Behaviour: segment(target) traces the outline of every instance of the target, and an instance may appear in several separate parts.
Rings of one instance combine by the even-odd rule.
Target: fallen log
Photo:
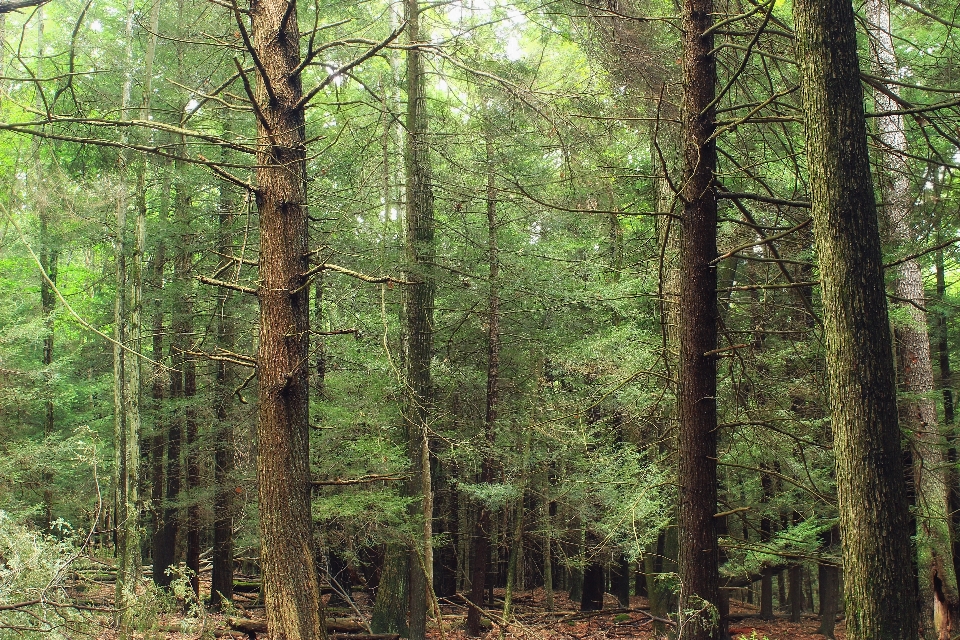
[[[229,628],[238,631],[249,634],[267,632],[267,625],[265,621],[232,617],[227,617],[225,620]],[[350,619],[339,619],[334,618],[327,619],[325,625],[328,632],[362,632],[366,630],[361,623]],[[356,639],[359,636],[349,636]],[[377,640],[372,637],[371,640]]]
[[[334,634],[330,636],[330,640],[399,640],[400,638],[399,634]]]

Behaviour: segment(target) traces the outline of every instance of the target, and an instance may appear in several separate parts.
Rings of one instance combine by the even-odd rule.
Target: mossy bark
[[[848,639],[855,640],[909,640],[917,638],[917,629],[907,510],[896,401],[896,386],[883,276],[877,210],[870,172],[853,7],[843,0],[797,0],[794,5],[798,60],[805,119],[814,233],[821,274],[824,326],[844,565]]]

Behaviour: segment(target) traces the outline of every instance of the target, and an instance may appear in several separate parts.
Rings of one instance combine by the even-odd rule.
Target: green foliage
[[[88,621],[80,612],[70,607],[66,588],[69,577],[92,569],[93,565],[86,560],[81,549],[85,534],[74,530],[66,521],[59,520],[54,523],[51,534],[41,533],[31,526],[14,518],[10,513],[0,510],[0,604],[22,606],[0,612],[0,635],[16,633],[18,637],[30,639],[49,638],[53,639],[70,638],[83,633]]]

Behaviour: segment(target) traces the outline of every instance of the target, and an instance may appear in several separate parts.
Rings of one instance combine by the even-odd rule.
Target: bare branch
[[[315,95],[328,86],[338,76],[344,74],[375,55],[398,37],[405,30],[407,22],[404,22],[385,39],[373,47],[356,59],[338,68],[324,79],[319,85],[303,96],[296,106],[297,109],[305,107]]]
[[[199,274],[196,278],[201,283],[225,288],[253,295],[258,295],[258,290],[256,289],[207,277]]]

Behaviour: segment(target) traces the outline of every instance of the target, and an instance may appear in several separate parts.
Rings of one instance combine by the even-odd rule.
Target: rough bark
[[[305,173],[305,121],[301,75],[300,35],[295,0],[251,0],[249,10],[253,53],[259,61],[256,96],[258,105],[255,197],[260,219],[259,290],[260,321],[258,355],[258,444],[257,467],[263,588],[270,637],[276,640],[313,640],[325,634],[314,556],[310,499],[309,439],[309,294],[305,275],[308,270],[308,218]]]
[[[717,270],[711,263],[717,256],[717,207],[713,183],[716,160],[715,142],[711,138],[715,128],[713,103],[716,92],[716,65],[713,54],[713,35],[705,34],[713,22],[713,0],[685,0],[682,7],[683,83],[685,88],[682,105],[684,176],[681,252],[680,335],[680,429],[679,436],[680,530],[681,634],[690,640],[704,640],[717,637],[718,627],[716,623],[719,601],[719,553],[714,515],[717,509],[717,466],[716,359],[711,353],[717,345]]]
[[[843,0],[799,0],[793,5],[805,123],[815,241],[821,273],[825,339],[843,554],[848,637],[854,640],[917,638],[907,509],[897,416],[895,376],[883,277],[877,212],[870,172],[853,7]]]
[[[433,352],[433,321],[435,282],[432,266],[435,254],[434,235],[434,202],[429,152],[423,59],[420,49],[413,45],[407,52],[406,86],[407,92],[405,167],[406,179],[406,256],[407,278],[405,314],[407,340],[404,418],[412,477],[408,487],[411,494],[422,498],[418,513],[412,514],[423,521],[422,538],[413,544],[410,568],[410,640],[424,639],[428,603],[432,595],[432,484],[428,433],[433,391],[431,364]],[[408,42],[415,45],[421,42],[418,0],[405,0],[404,5]]]
[[[954,619],[960,614],[960,601],[952,554],[948,475],[945,466],[945,440],[940,431],[933,397],[934,385],[923,281],[919,259],[913,258],[897,266],[893,289],[908,320],[895,326],[898,368],[905,397],[900,399],[900,417],[903,425],[912,435],[914,483],[916,495],[916,543],[921,609],[921,623],[925,638],[949,638]],[[903,115],[893,114],[876,118],[880,143],[882,210],[885,217],[889,243],[895,247],[909,247],[913,238],[909,222],[912,200],[906,155],[908,150]],[[899,71],[891,30],[890,8],[886,0],[867,0],[866,8],[870,34],[871,71],[880,78],[896,77]],[[875,90],[874,97],[877,112],[896,111],[900,106],[886,93]],[[934,624],[935,610],[944,606],[944,614]]]

